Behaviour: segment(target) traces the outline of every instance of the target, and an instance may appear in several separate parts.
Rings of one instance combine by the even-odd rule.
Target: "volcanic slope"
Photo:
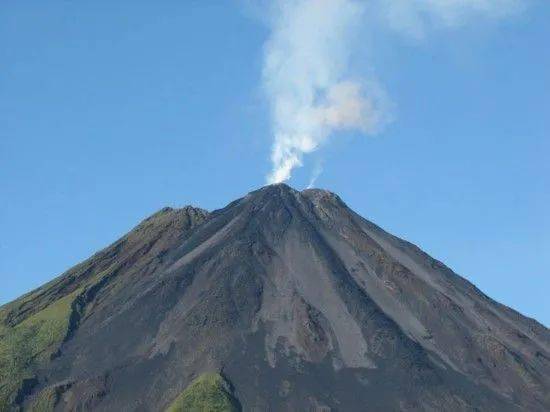
[[[474,286],[413,245],[391,235],[353,212],[333,193],[317,189],[298,191],[281,184],[266,186],[211,213],[193,207],[162,209],[115,243],[40,288],[0,308],[0,410],[58,410],[141,411],[183,410],[194,404],[198,410],[290,411],[469,410],[500,411],[550,411],[550,332],[546,327],[487,297]]]

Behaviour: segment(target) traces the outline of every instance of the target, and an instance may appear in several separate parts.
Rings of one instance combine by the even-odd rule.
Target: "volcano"
[[[0,308],[0,410],[196,411],[462,411],[550,411],[550,332],[546,327],[493,300],[457,274],[410,243],[393,236],[351,211],[335,193],[316,189],[298,191],[282,184],[263,187],[213,213],[193,207],[161,209],[119,240],[47,284]]]

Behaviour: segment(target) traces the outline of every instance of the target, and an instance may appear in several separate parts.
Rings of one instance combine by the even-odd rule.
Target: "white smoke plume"
[[[422,38],[431,26],[455,27],[476,16],[500,18],[516,11],[525,0],[276,0],[269,19],[271,33],[266,45],[263,70],[263,83],[270,103],[274,138],[271,157],[273,168],[267,179],[268,183],[278,183],[289,179],[294,169],[302,165],[304,155],[314,151],[334,133],[343,130],[356,130],[368,135],[377,134],[392,118],[391,109],[392,105],[383,88],[374,80],[365,81],[351,75],[349,65],[350,57],[357,44],[355,40],[361,24],[366,24],[374,18],[379,19],[379,27]]]
[[[322,160],[319,160],[316,164],[311,175],[310,180],[306,188],[306,189],[310,189],[313,188],[318,178],[321,174],[323,170],[323,164]]]
[[[450,29],[462,26],[478,18],[491,19],[495,20],[508,17],[521,11],[529,0],[370,0],[371,11],[375,10],[386,20],[387,28],[418,38],[423,38],[432,27]]]
[[[273,171],[268,177],[268,183],[282,182],[289,178],[293,169],[302,164],[303,155],[314,151],[334,130],[356,129],[368,133],[376,133],[387,120],[386,97],[382,90],[373,82],[364,82],[348,77],[348,62],[352,40],[365,9],[363,3],[347,0],[287,0],[278,2],[273,18],[272,34],[266,46],[263,77],[265,87],[272,107],[273,129],[275,139],[272,150]]]

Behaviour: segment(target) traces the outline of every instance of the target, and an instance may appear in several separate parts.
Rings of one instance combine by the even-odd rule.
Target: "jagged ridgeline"
[[[21,410],[177,411],[302,410],[334,411],[423,410],[545,411],[550,409],[550,332],[546,327],[488,298],[474,286],[413,245],[391,235],[354,213],[334,194],[321,190],[296,191],[285,185],[271,185],[251,193],[212,213],[196,208],[162,209],[115,243],[44,286],[0,308],[0,411]]]

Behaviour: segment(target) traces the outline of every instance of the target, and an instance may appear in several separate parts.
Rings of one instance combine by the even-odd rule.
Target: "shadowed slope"
[[[188,234],[190,229],[203,221],[208,214],[203,210],[187,207],[179,210],[166,208],[145,220],[130,233],[84,262],[76,266],[60,277],[40,288],[2,307],[0,311],[0,410],[7,409],[9,404],[19,403],[32,388],[38,383],[37,376],[39,369],[56,357],[63,342],[69,339],[95,299],[97,293],[103,288],[124,287],[122,279],[116,275],[122,272],[129,276],[133,273],[139,273],[150,267],[149,272],[165,252],[181,242]]]
[[[29,381],[21,380],[17,390],[10,389],[9,404],[14,408],[42,401],[58,410],[83,409],[106,410],[163,410],[170,406],[195,379],[205,372],[222,371],[244,410],[496,410],[545,410],[549,407],[550,335],[547,328],[492,300],[456,274],[409,243],[392,236],[354,213],[335,194],[320,190],[296,191],[285,185],[273,185],[260,189],[210,214],[197,209],[163,209],[119,241],[46,286],[1,309],[4,326],[0,341],[27,321],[53,305],[69,302],[68,323],[56,322],[65,333],[41,346],[38,352],[49,354],[44,361],[31,355]]]

